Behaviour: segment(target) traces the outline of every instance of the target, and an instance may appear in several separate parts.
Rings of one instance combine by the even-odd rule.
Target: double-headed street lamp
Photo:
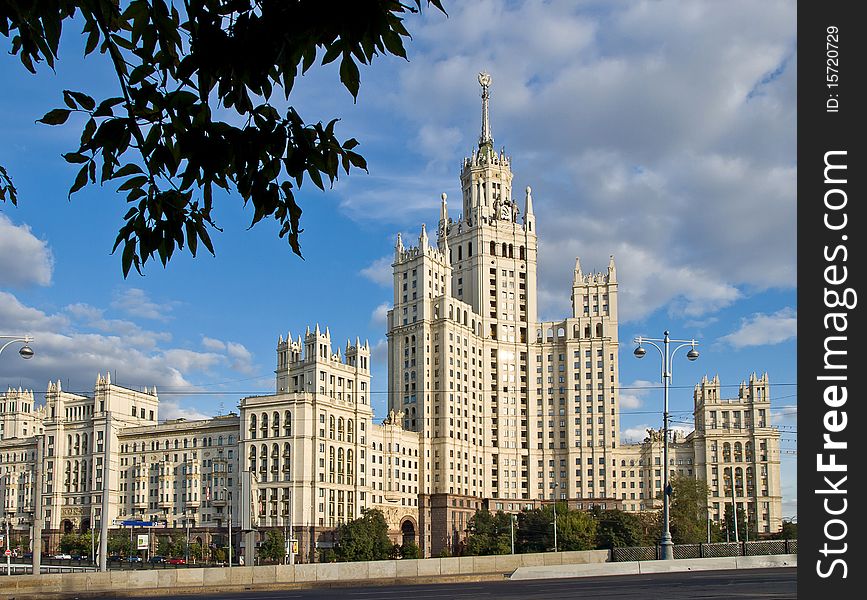
[[[35,353],[29,344],[35,340],[32,336],[26,335],[22,336],[18,335],[0,335],[0,340],[9,340],[0,347],[0,355],[9,346],[15,343],[23,343],[22,347],[18,351],[20,356],[25,359],[29,359],[33,357]]]
[[[679,349],[689,346],[690,350],[686,354],[687,360],[694,361],[699,357],[699,352],[695,349],[698,342],[694,339],[690,340],[678,340],[669,338],[669,331],[665,330],[663,339],[637,337],[633,340],[637,345],[634,351],[635,358],[643,358],[647,352],[642,345],[646,343],[656,348],[659,352],[662,359],[662,379],[664,390],[663,457],[663,530],[660,543],[661,547],[661,558],[666,560],[673,559],[673,544],[670,529],[669,504],[671,491],[669,481],[668,449],[669,427],[669,386],[672,375],[671,362],[674,355]],[[670,351],[670,346],[672,342],[679,345]],[[663,348],[653,342],[663,342]]]

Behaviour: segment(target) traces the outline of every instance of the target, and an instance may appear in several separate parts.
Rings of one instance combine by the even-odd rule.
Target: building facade
[[[618,282],[614,256],[601,271],[586,271],[576,258],[571,285],[572,314],[555,321],[537,320],[537,228],[532,190],[527,186],[521,206],[512,196],[511,157],[495,150],[489,116],[490,76],[481,74],[482,124],[478,147],[462,162],[459,210],[451,212],[443,193],[435,242],[423,224],[413,245],[397,236],[393,264],[393,306],[388,312],[388,418],[375,424],[370,401],[370,346],[358,339],[334,350],[330,329],[308,328],[303,336],[277,339],[274,394],[241,398],[237,412],[202,421],[159,421],[157,389],[129,390],[100,375],[91,395],[72,394],[51,381],[43,405],[37,408],[32,391],[9,389],[0,399],[0,495],[6,518],[23,530],[33,525],[36,464],[43,472],[42,523],[49,546],[61,533],[86,530],[100,522],[104,505],[112,524],[137,519],[190,530],[197,542],[226,544],[229,522],[240,537],[232,545],[249,551],[265,529],[279,528],[300,541],[299,560],[311,560],[334,543],[334,529],[372,507],[384,511],[394,542],[415,540],[427,556],[458,549],[476,509],[514,511],[561,499],[581,508],[597,504],[634,511],[658,509],[663,476],[661,432],[651,431],[641,444],[620,444]],[[721,520],[733,480],[736,501],[765,534],[780,528],[779,432],[770,425],[769,383],[766,375],[743,384],[737,399],[721,400],[719,380],[704,379],[695,387],[695,431],[670,440],[670,472],[708,481],[710,518]],[[37,437],[42,437],[43,456],[37,457]]]

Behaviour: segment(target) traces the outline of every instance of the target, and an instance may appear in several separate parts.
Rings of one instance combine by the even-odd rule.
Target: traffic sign
[[[12,554],[12,550],[7,548],[4,553],[4,554],[6,557],[10,557]]]

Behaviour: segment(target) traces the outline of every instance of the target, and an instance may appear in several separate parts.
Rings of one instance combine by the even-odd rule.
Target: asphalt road
[[[225,594],[196,594],[195,599],[220,600],[331,600],[337,598],[344,600],[401,600],[405,598],[416,600],[438,599],[483,600],[516,600],[539,599],[551,600],[579,598],[613,600],[649,600],[655,598],[670,600],[760,600],[764,599],[781,600],[796,599],[796,568],[721,571],[685,572],[647,575],[591,577],[583,578],[387,586],[340,587],[279,591],[249,591]],[[190,596],[162,596],[188,600]]]

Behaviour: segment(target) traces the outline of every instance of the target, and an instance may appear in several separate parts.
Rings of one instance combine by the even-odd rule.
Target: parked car
[[[120,555],[114,554],[116,555],[111,555],[107,558],[108,562],[119,562],[123,559]]]
[[[166,562],[171,565],[185,565],[187,561],[183,558],[179,558],[175,557],[173,558],[169,558]]]
[[[142,558],[136,555],[132,555],[127,558],[127,562],[133,563],[138,562],[142,562]]]
[[[165,557],[159,555],[155,555],[150,558],[149,561],[152,564],[156,564],[165,563],[166,561]]]
[[[24,559],[32,559],[33,557],[33,556],[32,552],[26,552],[23,556]]]
[[[54,559],[72,559],[72,555],[65,553],[58,553],[53,556]]]

